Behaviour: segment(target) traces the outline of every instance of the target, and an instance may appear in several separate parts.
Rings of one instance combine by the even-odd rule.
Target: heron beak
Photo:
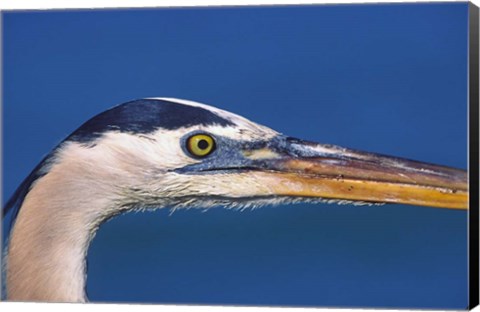
[[[244,151],[244,157],[250,159],[256,169],[252,172],[261,183],[269,188],[274,195],[284,196],[307,197],[379,203],[394,203],[456,209],[468,209],[468,192],[467,171],[377,154],[356,151],[329,145],[323,145],[290,138],[286,138],[282,144],[272,144],[261,149]]]

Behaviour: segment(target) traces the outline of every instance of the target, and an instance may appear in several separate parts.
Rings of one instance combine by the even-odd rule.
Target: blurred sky
[[[208,103],[239,114],[291,136],[461,168],[467,168],[467,3],[439,4],[330,5],[286,7],[55,11],[3,14],[3,89],[3,203],[46,153],[87,119],[111,106],[137,98],[158,96],[183,98]],[[108,222],[100,229],[89,250],[87,291],[91,301],[255,305],[362,307],[441,308],[464,309],[467,305],[467,213],[462,211],[395,205],[361,207],[314,204],[272,207],[241,212],[217,208],[204,213],[197,210],[176,211],[171,217],[167,210],[123,215]]]

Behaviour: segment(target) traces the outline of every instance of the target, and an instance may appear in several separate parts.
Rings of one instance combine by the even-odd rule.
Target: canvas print
[[[468,162],[469,18],[474,5],[455,3],[117,9],[93,10],[3,11],[3,239],[2,299],[9,301],[140,303],[323,307],[462,309],[469,308],[468,223],[469,205]]]

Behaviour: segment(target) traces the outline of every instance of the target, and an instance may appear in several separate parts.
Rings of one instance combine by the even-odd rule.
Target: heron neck
[[[99,225],[107,216],[112,200],[105,197],[101,186],[86,178],[77,178],[92,176],[83,169],[64,163],[52,168],[48,174],[38,180],[26,196],[10,235],[8,250],[6,273],[7,287],[7,299],[14,301],[78,302],[86,301],[85,287],[86,283],[86,256],[89,244]],[[78,170],[83,170],[82,175]]]

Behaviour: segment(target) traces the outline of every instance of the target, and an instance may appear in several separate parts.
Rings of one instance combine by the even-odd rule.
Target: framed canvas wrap
[[[470,276],[472,266],[478,259],[478,233],[469,239],[469,230],[475,232],[478,215],[478,160],[469,181],[477,184],[469,209],[438,208],[401,204],[374,204],[382,201],[348,198],[332,203],[282,203],[254,209],[237,204],[248,185],[245,180],[271,157],[287,157],[272,146],[276,136],[253,127],[246,132],[230,130],[239,125],[216,110],[177,100],[130,102],[147,98],[175,98],[204,103],[239,115],[290,137],[461,169],[446,180],[468,175],[469,146],[478,146],[478,132],[468,134],[478,121],[468,115],[478,109],[478,41],[472,33],[472,23],[478,23],[478,9],[470,3],[454,3],[168,8],[89,10],[3,11],[3,238],[6,266],[3,277],[3,300],[276,306],[465,309],[478,302],[478,278]],[[135,181],[135,195],[167,190],[172,197],[192,189],[179,209],[173,200],[164,205],[127,201],[118,202],[122,209],[105,211],[95,204],[119,197],[114,176],[105,173],[128,172]],[[216,125],[212,152],[192,156],[189,128]],[[126,148],[124,153],[97,153],[83,169],[61,165],[104,147],[109,151]],[[69,135],[94,116],[126,101],[138,105],[94,120],[74,136]],[[73,153],[58,152],[35,170],[37,164],[68,136],[78,147]],[[188,186],[175,181],[186,165],[196,165],[195,178]],[[350,164],[345,150],[336,150],[335,157],[328,149],[326,164]],[[46,191],[33,191],[54,175],[71,177]],[[384,173],[362,178],[363,183],[401,173],[382,163]],[[88,233],[83,253],[67,248],[77,241],[77,232]],[[150,149],[135,140],[152,140],[152,132],[169,138]],[[169,173],[171,184],[158,186],[156,180],[142,178]],[[103,217],[98,224],[77,211],[83,204],[92,215]],[[205,198],[209,194],[217,200],[197,208],[194,196]],[[27,241],[8,244],[16,227]],[[57,294],[74,293],[69,288],[83,290],[85,297],[63,297]],[[211,173],[218,163],[238,171]],[[24,287],[43,279],[50,281],[37,289]],[[58,269],[76,262],[80,265],[70,270]],[[332,179],[345,179],[344,173],[336,171]],[[449,190],[455,194],[469,191],[460,187]],[[236,147],[255,149],[254,156]],[[290,152],[289,157],[305,157],[301,152]],[[31,201],[30,215],[21,207]],[[476,82],[471,65],[477,60]],[[263,142],[261,146],[247,145],[247,141]],[[240,156],[252,162],[247,165],[236,158]],[[227,185],[232,194],[218,192]],[[375,165],[370,159],[360,169]],[[225,177],[221,185],[215,182],[219,175]],[[147,105],[164,105],[158,111]],[[417,172],[430,168],[419,165]],[[294,173],[309,169],[296,167]],[[22,184],[33,170],[38,171]],[[221,207],[228,201],[232,209]],[[10,253],[16,263],[8,263]],[[474,164],[479,154],[470,157]]]

